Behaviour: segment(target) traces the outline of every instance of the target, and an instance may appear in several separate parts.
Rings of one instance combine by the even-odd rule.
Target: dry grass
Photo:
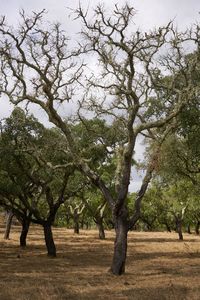
[[[200,299],[200,238],[193,235],[185,235],[185,242],[177,242],[177,235],[173,233],[153,233],[133,232],[129,233],[129,243],[126,274],[119,277],[111,275],[107,271],[111,262],[114,236],[113,232],[107,232],[107,240],[103,241],[97,240],[97,231],[82,231],[79,236],[75,236],[71,230],[61,229],[54,229],[54,235],[59,257],[50,260],[46,255],[42,232],[39,227],[32,226],[28,239],[28,246],[26,250],[20,250],[18,244],[20,227],[15,226],[12,230],[10,241],[3,241],[3,227],[0,225],[0,300],[38,300],[91,299],[115,299],[119,300],[136,299],[140,300],[147,299],[159,300],[166,299]]]

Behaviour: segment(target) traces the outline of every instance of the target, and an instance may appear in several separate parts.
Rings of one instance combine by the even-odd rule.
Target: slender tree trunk
[[[176,228],[179,238],[179,240],[183,241],[181,240],[183,240],[182,227],[182,221],[178,219],[176,221]]]
[[[22,222],[22,228],[20,238],[20,246],[22,247],[26,247],[26,240],[29,229],[30,224],[30,220],[26,219],[25,218]]]
[[[187,233],[190,234],[191,234],[191,231],[190,224],[188,224],[187,229]]]
[[[114,251],[112,263],[111,268],[111,272],[116,275],[120,275],[124,273],[125,273],[125,267],[127,251],[127,237],[128,231],[127,214],[127,210],[123,207],[117,217],[115,217],[115,228],[116,234],[114,246]]]
[[[7,213],[6,226],[5,230],[4,239],[9,239],[10,232],[12,223],[12,221],[14,214],[13,215],[12,211],[10,211],[8,212]]]
[[[84,223],[85,225],[84,221],[85,217],[83,214],[81,221],[81,228],[83,231],[84,228]]]
[[[105,233],[103,224],[103,220],[101,218],[97,220],[96,219],[96,223],[99,231],[99,239],[105,239]]]
[[[74,213],[74,233],[79,234],[79,217],[77,213],[75,211]]]
[[[69,228],[70,220],[70,216],[67,212],[66,217],[66,222],[67,228]]]
[[[195,228],[195,232],[198,236],[200,232],[199,233],[200,225],[200,221],[197,221]]]
[[[44,230],[45,241],[47,249],[47,255],[51,257],[56,257],[56,248],[54,243],[52,231],[51,224],[47,223],[46,222],[43,226]]]

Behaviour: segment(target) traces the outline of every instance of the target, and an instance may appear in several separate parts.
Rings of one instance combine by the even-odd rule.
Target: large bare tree
[[[189,65],[184,59],[184,43],[196,49],[198,54],[199,28],[197,27],[183,34],[177,32],[171,23],[163,27],[146,33],[138,30],[133,22],[135,12],[133,8],[128,5],[120,8],[116,5],[112,13],[108,15],[102,6],[97,6],[90,20],[80,6],[75,13],[82,20],[83,24],[81,46],[73,51],[68,45],[68,39],[58,24],[49,25],[47,30],[42,22],[43,12],[35,13],[30,17],[21,12],[21,25],[16,29],[6,25],[5,17],[1,20],[0,29],[1,75],[0,84],[0,91],[8,96],[12,103],[17,104],[24,101],[37,104],[47,113],[49,120],[62,130],[66,138],[67,144],[76,167],[90,179],[93,184],[99,188],[109,205],[114,219],[116,234],[113,259],[111,267],[112,273],[119,275],[125,272],[125,265],[127,249],[127,237],[128,231],[139,217],[140,203],[150,181],[159,153],[159,146],[167,134],[174,125],[175,120],[180,111],[199,90],[193,87],[191,81],[191,75],[195,68],[199,55],[195,55]],[[59,114],[58,105],[78,99],[79,108],[77,114],[84,123],[84,110],[91,110],[93,115],[97,115],[114,124],[123,135],[121,140],[113,150],[116,161],[115,177],[112,179],[115,185],[115,191],[109,189],[109,184],[103,180],[98,172],[98,168],[94,168],[89,160],[85,160],[83,154],[85,150],[79,148],[68,121]],[[134,215],[130,216],[127,207],[127,197],[136,142],[137,137],[142,136],[155,139],[158,143],[157,149],[150,159],[143,182],[134,203],[135,209]],[[99,62],[97,75],[86,72],[87,81],[86,90],[82,98],[85,81],[82,81],[83,65],[79,55],[83,52],[87,55],[87,59],[95,55]],[[178,85],[180,73],[183,79]]]

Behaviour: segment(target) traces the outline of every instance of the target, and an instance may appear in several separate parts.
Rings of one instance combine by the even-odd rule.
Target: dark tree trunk
[[[98,226],[99,235],[99,239],[105,239],[105,233],[104,229],[103,220],[102,219],[98,219],[97,221],[96,219],[97,228]]]
[[[70,216],[67,212],[66,217],[66,223],[68,229],[70,222]]]
[[[52,231],[51,224],[46,223],[43,225],[44,231],[45,241],[47,249],[47,255],[51,257],[56,257],[56,248],[54,243]]]
[[[85,217],[83,214],[81,221],[81,228],[83,231],[84,228],[84,223],[85,225],[84,221]]]
[[[195,228],[195,232],[198,236],[200,232],[199,231],[200,225],[200,221],[197,221]]]
[[[168,223],[166,222],[163,224],[165,225],[168,232],[171,232],[171,229]]]
[[[114,246],[114,251],[112,263],[111,268],[111,272],[116,275],[120,275],[124,273],[125,273],[125,267],[127,251],[127,237],[128,231],[127,214],[127,210],[123,208],[120,212],[115,218],[115,228],[116,234]]]
[[[22,247],[26,247],[26,240],[29,229],[30,224],[30,220],[26,219],[22,221],[22,228],[20,238],[20,246]]]
[[[74,215],[74,233],[79,234],[79,217],[78,212],[77,214],[75,210]]]
[[[12,223],[12,221],[14,214],[13,215],[12,211],[10,211],[8,212],[7,213],[6,226],[5,230],[4,239],[9,239],[10,232]]]
[[[187,233],[190,234],[191,234],[191,231],[190,224],[188,224],[187,229]]]
[[[177,219],[176,222],[176,230],[178,234],[179,238],[179,240],[183,241],[181,240],[183,240],[182,227],[182,220]]]

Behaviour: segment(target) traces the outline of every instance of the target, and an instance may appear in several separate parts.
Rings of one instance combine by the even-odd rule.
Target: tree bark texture
[[[22,228],[20,238],[20,246],[22,247],[26,247],[26,240],[29,229],[30,224],[30,220],[25,219],[25,220],[22,221]]]
[[[98,228],[99,234],[99,239],[105,239],[105,234],[103,222],[102,220],[98,220],[96,223]]]
[[[56,257],[56,248],[54,243],[52,231],[51,224],[45,224],[43,225],[44,231],[45,240],[47,251],[47,255],[51,257]]]
[[[123,208],[115,219],[115,227],[116,235],[114,245],[114,251],[112,263],[111,268],[111,272],[115,275],[121,275],[126,272],[125,271],[125,267],[127,251],[127,242],[128,228],[127,217],[127,213],[126,211],[125,213]]]
[[[181,240],[183,240],[182,227],[182,221],[180,220],[176,220],[176,230],[178,234],[179,238],[179,240],[183,241]]]

